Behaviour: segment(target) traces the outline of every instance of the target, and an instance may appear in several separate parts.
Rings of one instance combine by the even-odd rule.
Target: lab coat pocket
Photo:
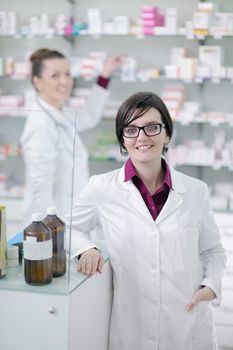
[[[211,303],[210,301],[201,301],[196,304],[194,308],[195,316],[195,324],[193,337],[192,337],[195,344],[195,349],[200,350],[214,350],[216,345],[216,337],[214,327],[214,321],[212,312]]]
[[[196,228],[181,228],[177,233],[175,244],[175,270],[179,272],[189,272],[197,269],[198,267],[198,229]]]
[[[208,310],[210,307],[211,309],[211,301],[199,301],[198,303],[198,307],[199,309],[203,309]]]

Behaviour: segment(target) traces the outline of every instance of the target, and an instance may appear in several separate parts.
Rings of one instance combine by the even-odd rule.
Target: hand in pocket
[[[190,303],[188,303],[185,307],[187,311],[191,311],[196,304],[201,301],[209,301],[213,300],[216,296],[213,290],[210,288],[206,286],[202,287],[201,286],[199,290],[195,292],[192,298]]]

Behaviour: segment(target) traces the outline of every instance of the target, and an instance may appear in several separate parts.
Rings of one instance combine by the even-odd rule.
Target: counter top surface
[[[14,290],[26,292],[44,293],[51,294],[56,294],[65,295],[70,294],[73,290],[77,288],[90,277],[77,272],[77,259],[71,259],[69,268],[67,265],[67,273],[63,276],[54,278],[50,284],[42,286],[32,286],[27,284],[24,279],[23,268],[21,264],[16,267],[10,267],[7,271],[7,275],[0,280],[0,290],[9,290],[14,291]],[[104,241],[98,241],[97,244],[101,251],[104,259],[105,263],[109,260],[108,256]]]

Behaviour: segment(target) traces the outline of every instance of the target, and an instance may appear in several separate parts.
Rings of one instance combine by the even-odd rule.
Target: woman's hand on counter
[[[210,288],[206,286],[202,286],[196,293],[195,292],[190,303],[187,304],[185,308],[186,308],[187,311],[191,311],[196,304],[201,301],[209,301],[213,300],[216,296],[213,290]]]
[[[78,272],[80,272],[87,275],[92,275],[96,273],[97,271],[101,273],[102,273],[103,269],[104,261],[102,256],[99,250],[92,248],[81,254],[81,256],[78,263]]]

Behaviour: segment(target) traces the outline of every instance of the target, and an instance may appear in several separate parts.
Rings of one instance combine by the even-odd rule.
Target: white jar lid
[[[9,259],[13,259],[18,258],[19,254],[19,250],[18,246],[12,245],[8,246],[7,247],[7,258]]]
[[[56,207],[48,207],[47,210],[47,215],[56,215],[57,209],[56,211]]]
[[[32,216],[32,221],[34,222],[38,222],[42,221],[43,217],[41,213],[33,213]]]

